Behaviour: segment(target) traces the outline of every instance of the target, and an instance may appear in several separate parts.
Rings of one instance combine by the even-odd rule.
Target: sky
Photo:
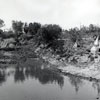
[[[42,24],[56,24],[60,25],[63,29],[68,29],[74,27],[80,27],[80,25],[84,25],[88,26],[89,24],[93,24],[100,25],[100,0],[0,0],[0,18],[4,20],[7,28],[11,26],[12,19],[13,20],[20,20],[24,22],[38,22]]]

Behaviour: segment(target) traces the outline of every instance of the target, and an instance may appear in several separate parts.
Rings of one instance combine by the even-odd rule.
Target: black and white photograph
[[[100,0],[0,0],[0,100],[100,100]]]

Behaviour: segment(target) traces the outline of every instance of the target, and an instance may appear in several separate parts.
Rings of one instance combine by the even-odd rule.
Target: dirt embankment
[[[56,55],[52,55],[49,51],[49,53],[44,53],[46,54],[41,56],[44,60],[49,62],[50,64],[55,65],[60,72],[66,74],[68,73],[74,75],[86,78],[100,80],[100,63],[98,59],[100,58],[95,59],[92,61],[91,62],[89,58],[87,58],[88,55],[83,56],[79,56],[78,62],[76,63],[71,62],[69,63],[66,59],[62,58],[58,60],[59,56],[58,55],[54,56]]]

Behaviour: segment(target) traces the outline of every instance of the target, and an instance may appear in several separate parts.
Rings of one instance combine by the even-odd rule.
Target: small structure
[[[97,51],[100,49],[100,45],[99,38],[98,36],[94,42],[94,44],[91,49],[91,53],[95,56]]]
[[[97,46],[99,46],[99,38],[98,36],[94,42],[94,45]]]

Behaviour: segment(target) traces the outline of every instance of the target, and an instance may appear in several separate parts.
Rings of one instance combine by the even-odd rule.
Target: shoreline
[[[62,73],[66,75],[67,74],[69,74],[74,75],[78,77],[78,76],[81,77],[91,80],[96,80],[100,81],[100,65],[99,67],[100,64],[98,63],[92,63],[88,65],[85,67],[79,67],[75,65],[76,66],[63,62],[61,62],[52,58],[46,59],[46,57],[43,57],[44,60],[48,61],[51,65],[55,65],[58,70]]]
[[[86,78],[90,79],[88,80],[93,80],[94,79],[100,81],[100,65],[99,67],[100,63],[99,62],[93,63],[95,62],[91,63],[88,63],[86,66],[85,64],[84,62],[82,65],[83,66],[85,65],[85,67],[81,67],[79,67],[76,63],[75,65],[67,62],[68,61],[63,61],[57,60],[56,56],[56,54],[53,58],[51,54],[48,53],[50,52],[48,52],[43,55],[43,51],[42,53],[40,49],[39,51],[41,52],[40,55],[39,54],[35,52],[35,53],[39,59],[39,57],[41,58],[45,61],[49,63],[52,67],[53,64],[55,67],[60,73],[65,74],[70,74],[81,77]]]

